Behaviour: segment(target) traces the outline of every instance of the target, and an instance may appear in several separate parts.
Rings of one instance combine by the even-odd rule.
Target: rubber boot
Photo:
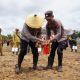
[[[57,70],[58,72],[62,72],[62,66],[58,66]]]
[[[33,61],[33,69],[36,70],[37,68],[37,66],[38,58],[34,58]]]
[[[44,69],[52,69],[53,63],[53,59],[49,57],[48,58],[48,64],[46,68]]]

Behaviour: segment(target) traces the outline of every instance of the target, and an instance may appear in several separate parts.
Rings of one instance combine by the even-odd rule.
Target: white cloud
[[[79,22],[80,14],[79,16],[80,12],[80,0],[0,0],[0,24],[3,25],[4,30],[3,31],[4,35],[6,32],[7,34],[12,30],[15,28],[13,27],[17,25],[21,27],[18,27],[21,29],[24,22],[25,16],[32,13],[42,13],[40,14],[44,15],[44,12],[48,10],[53,10],[54,14],[56,18],[60,19],[63,24],[65,28],[70,29],[70,28],[73,29],[78,29],[80,30],[79,26],[80,24],[80,20]]]

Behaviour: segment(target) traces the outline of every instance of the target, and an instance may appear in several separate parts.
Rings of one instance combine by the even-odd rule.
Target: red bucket
[[[43,47],[42,51],[44,55],[45,55],[49,54],[50,48],[49,49],[49,44],[44,44]]]

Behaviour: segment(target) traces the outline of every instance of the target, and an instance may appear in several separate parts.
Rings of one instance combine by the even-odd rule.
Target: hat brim
[[[33,15],[29,15],[28,17],[27,15],[25,22],[29,27],[34,28],[41,28],[44,23],[44,18],[38,15],[36,17]]]

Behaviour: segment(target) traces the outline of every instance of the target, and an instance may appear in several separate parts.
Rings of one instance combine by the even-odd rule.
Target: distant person
[[[1,27],[0,29],[0,55],[3,56],[3,50],[2,52],[3,44],[3,37],[1,33],[2,31]]]
[[[11,41],[7,40],[7,46],[9,46],[10,42]]]
[[[74,49],[76,53],[77,51],[77,40],[78,36],[75,31],[75,29],[73,33],[71,36],[72,41],[73,45],[72,48],[72,52]]]
[[[68,46],[69,41],[69,37],[67,37],[67,40],[66,38],[64,49],[66,50]]]
[[[69,36],[69,43],[71,51],[72,52],[73,51],[72,46],[73,48],[73,42],[71,36]]]
[[[13,45],[13,37],[11,35],[10,40],[10,46],[12,49]]]
[[[13,54],[16,53],[18,55],[20,44],[20,34],[19,29],[16,28],[14,33],[13,34],[12,38],[13,36],[13,45],[12,50]]]

